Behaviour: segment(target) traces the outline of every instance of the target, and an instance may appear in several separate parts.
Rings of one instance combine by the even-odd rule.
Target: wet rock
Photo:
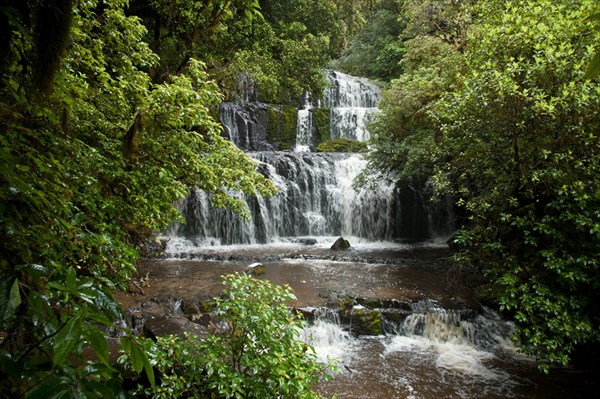
[[[211,324],[213,322],[213,318],[210,314],[206,313],[202,314],[193,315],[191,319],[194,322],[204,327],[208,328]]]
[[[377,335],[381,335],[383,332],[382,316],[381,311],[374,309],[370,309],[360,305],[352,306],[352,309],[345,311],[341,314],[342,320],[349,325],[349,329],[352,334],[356,336],[365,335],[372,336]]]
[[[390,326],[390,332],[394,332],[398,330],[403,323],[406,318],[411,312],[404,310],[391,308],[389,309],[385,309],[381,310],[382,320],[384,323],[384,325]]]
[[[265,266],[261,263],[253,263],[249,265],[248,266],[247,272],[252,275],[256,276],[264,274],[266,271]]]
[[[409,312],[412,310],[411,302],[406,300],[401,300],[393,298],[391,299],[382,299],[381,302],[381,306],[382,308],[391,309],[396,309],[404,311]]]
[[[188,301],[186,300],[182,302],[181,308],[182,312],[186,315],[195,315],[201,312],[200,311],[198,304],[194,301]]]
[[[301,238],[297,240],[298,243],[303,245],[310,246],[315,245],[317,242],[317,240],[313,238]]]
[[[140,317],[145,320],[155,318],[162,317],[169,313],[169,310],[160,304],[152,300],[141,304],[139,311]]]
[[[197,336],[204,336],[208,333],[208,329],[199,324],[195,323],[184,317],[162,317],[146,320],[143,330],[145,336],[154,339],[161,336],[172,335],[182,335],[187,332]]]
[[[350,248],[351,246],[348,240],[346,240],[342,237],[339,237],[330,248],[332,250],[340,251],[341,250],[346,250]]]

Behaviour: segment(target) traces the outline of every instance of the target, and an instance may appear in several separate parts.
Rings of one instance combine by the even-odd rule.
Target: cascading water
[[[237,196],[247,203],[251,217],[248,223],[227,210],[214,209],[206,192],[193,190],[181,206],[186,223],[173,225],[168,233],[167,259],[148,266],[158,284],[145,288],[159,295],[169,286],[169,297],[183,294],[195,298],[216,290],[212,285],[223,273],[248,272],[248,264],[261,262],[265,268],[263,278],[293,287],[299,301],[292,306],[313,306],[311,323],[303,332],[303,337],[315,347],[319,360],[326,364],[332,358],[339,360],[343,374],[317,386],[321,394],[342,399],[437,398],[535,398],[590,397],[573,395],[572,387],[557,389],[538,376],[535,363],[517,354],[508,338],[512,327],[493,312],[473,305],[472,295],[453,288],[448,289],[447,246],[438,242],[405,243],[405,239],[417,241],[452,232],[452,215],[443,204],[433,207],[426,205],[424,187],[397,186],[386,181],[357,192],[351,184],[366,163],[359,154],[311,153],[319,140],[341,137],[360,140],[368,139],[367,120],[375,113],[379,95],[376,89],[367,82],[333,71],[327,71],[330,85],[322,102],[308,102],[298,111],[288,106],[259,103],[251,81],[244,80],[234,102],[221,104],[220,113],[225,135],[257,161],[259,171],[272,180],[279,189],[279,194],[272,198]],[[351,240],[352,249],[344,252],[329,250],[333,236],[343,236]],[[284,141],[284,131],[293,134],[295,140]],[[284,146],[295,152],[273,151]],[[270,245],[228,245],[261,243],[274,243]]]
[[[331,138],[345,138],[360,141],[367,141],[370,137],[367,127],[373,116],[378,110],[377,106],[380,98],[380,92],[377,87],[364,80],[358,79],[342,73],[334,71],[328,71],[328,78],[331,84],[325,91],[325,105],[331,109],[330,124]]]
[[[355,191],[351,184],[366,163],[358,154],[331,154],[258,152],[249,154],[259,162],[261,171],[277,185],[279,194],[271,198],[253,197],[245,199],[251,214],[250,223],[230,211],[212,208],[209,193],[195,189],[183,204],[183,212],[187,223],[173,226],[172,234],[195,241],[197,245],[219,245],[269,243],[295,237],[346,236],[366,239],[370,241],[388,241],[405,238],[427,238],[432,232],[428,229],[431,225],[421,197],[418,193],[409,189],[404,190],[386,182],[381,182],[377,187]]]
[[[323,361],[337,360],[344,376],[338,377],[333,382],[322,387],[322,393],[326,395],[336,392],[340,397],[353,398],[427,398],[440,397],[473,398],[495,398],[520,397],[518,380],[506,370],[506,365],[531,365],[531,360],[517,354],[509,338],[513,326],[499,317],[495,312],[487,308],[477,316],[466,317],[459,312],[438,309],[422,313],[412,313],[398,326],[397,333],[373,337],[354,337],[327,311],[315,312],[315,321],[304,331],[304,336],[317,352],[317,357]],[[370,362],[377,367],[370,367]]]
[[[303,109],[298,110],[297,136],[296,149],[303,151],[313,146],[315,129],[312,117],[313,109],[329,109],[329,135],[330,139],[343,138],[359,141],[365,141],[369,139],[368,125],[378,110],[377,106],[381,95],[379,88],[370,82],[335,71],[329,70],[327,74],[328,85],[325,90],[323,99],[312,102],[307,99]]]
[[[404,239],[416,240],[449,233],[445,223],[436,223],[443,228],[432,230],[438,217],[427,208],[421,194],[407,187],[401,188],[388,181],[382,181],[375,187],[356,192],[351,185],[366,163],[359,154],[323,153],[312,153],[313,109],[323,106],[330,110],[330,136],[364,140],[368,139],[367,124],[369,116],[376,112],[380,94],[377,87],[365,81],[334,71],[328,71],[327,76],[330,83],[321,102],[312,103],[306,99],[304,108],[297,111],[296,152],[273,152],[271,144],[266,142],[269,108],[266,104],[248,100],[257,97],[245,95],[236,103],[222,103],[220,113],[225,132],[236,145],[245,150],[270,150],[248,153],[258,162],[260,171],[277,185],[280,193],[272,198],[253,197],[244,198],[252,215],[249,223],[227,210],[211,208],[209,194],[194,189],[183,205],[186,224],[173,226],[169,234],[191,240],[197,245],[218,245],[268,243],[293,237],[316,236],[351,236],[374,241]]]

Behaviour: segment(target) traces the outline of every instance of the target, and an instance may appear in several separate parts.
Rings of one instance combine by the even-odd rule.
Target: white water
[[[402,232],[404,218],[411,223],[416,215],[422,215],[423,221],[414,227],[426,231],[430,219],[423,209],[418,197],[410,204],[401,204],[398,200],[399,189],[394,185],[382,180],[376,188],[370,187],[356,191],[351,185],[365,165],[364,159],[358,154],[312,154],[263,152],[251,154],[261,165],[262,172],[273,181],[279,190],[278,194],[271,198],[256,197],[252,198],[238,197],[247,203],[252,216],[248,223],[229,211],[212,207],[209,193],[195,190],[182,205],[187,224],[172,226],[169,236],[190,238],[203,246],[210,245],[246,244],[279,242],[289,237],[352,236],[364,238],[374,241],[390,241],[412,232]],[[408,194],[413,196],[418,194],[409,190]]]
[[[303,109],[299,109],[297,115],[296,141],[296,145],[293,151],[300,152],[310,152],[310,147],[312,144],[313,137],[312,139],[313,132],[312,125],[312,115],[311,110],[313,107],[307,97],[307,99]]]
[[[353,337],[329,314],[318,317],[313,325],[306,328],[305,335],[314,347],[319,360],[326,362],[335,359],[343,373],[330,384],[330,392],[326,385],[322,390],[327,394],[336,392],[340,398],[430,398],[445,397],[468,398],[504,398],[521,397],[517,390],[523,381],[510,370],[516,363],[530,367],[534,362],[517,353],[509,338],[513,325],[504,321],[495,313],[488,309],[475,318],[462,321],[458,313],[439,311],[410,314],[396,333],[374,337]]]
[[[358,141],[365,142],[369,140],[370,136],[369,132],[367,128],[369,123],[373,120],[374,115],[378,112],[378,108],[335,108],[331,110],[331,118],[330,122],[331,136],[332,139],[339,138],[345,138]]]
[[[316,318],[313,323],[304,329],[303,336],[306,342],[311,344],[315,350],[319,361],[326,364],[332,361],[341,361],[347,357],[350,353],[354,352],[359,344],[357,340],[353,338],[349,332],[342,328],[339,321],[339,317],[336,312],[326,308],[314,309]]]
[[[330,139],[343,138],[364,142],[369,139],[368,125],[378,111],[377,107],[380,99],[381,93],[379,88],[365,79],[358,78],[335,71],[327,71],[327,77],[329,84],[325,91],[323,100],[312,103],[307,100],[303,109],[298,110],[297,127],[297,137],[295,151],[304,152],[309,151],[314,141],[313,137],[312,108],[326,107],[330,109]]]

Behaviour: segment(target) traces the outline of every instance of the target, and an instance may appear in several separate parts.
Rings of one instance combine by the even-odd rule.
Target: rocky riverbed
[[[302,310],[311,318],[311,309],[326,307],[338,309],[348,325],[354,325],[354,333],[358,335],[377,335],[383,333],[385,321],[399,322],[408,314],[434,308],[458,310],[470,314],[477,314],[480,305],[475,301],[472,286],[452,266],[449,260],[450,251],[445,246],[408,246],[395,248],[336,251],[326,248],[299,245],[295,247],[280,248],[267,246],[263,248],[210,249],[190,255],[185,259],[147,259],[139,262],[139,277],[133,282],[131,292],[117,294],[133,327],[144,331],[151,336],[185,331],[202,331],[210,319],[210,300],[223,290],[221,275],[245,272],[255,274],[257,278],[267,279],[276,284],[291,286],[298,298],[289,305]]]
[[[308,319],[315,321],[306,332],[320,356],[332,356],[339,361],[343,374],[317,388],[325,396],[336,395],[339,399],[442,398],[586,398],[595,396],[597,385],[589,370],[561,369],[544,376],[538,372],[534,361],[518,354],[509,339],[511,324],[478,302],[478,280],[464,270],[458,272],[449,259],[451,253],[444,244],[417,244],[355,245],[348,251],[330,250],[330,244],[294,242],[274,245],[229,246],[186,249],[169,253],[169,258],[144,260],[139,263],[139,276],[131,283],[131,292],[116,295],[126,311],[128,324],[148,336],[188,333],[208,334],[214,326],[211,313],[211,299],[220,294],[223,288],[221,276],[232,273],[253,273],[258,278],[292,286],[297,298],[288,305],[303,312]],[[332,313],[336,314],[331,320],[322,316]]]

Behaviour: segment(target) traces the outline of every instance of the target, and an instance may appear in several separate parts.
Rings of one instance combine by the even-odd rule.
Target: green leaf
[[[109,365],[109,358],[108,345],[104,334],[98,329],[94,327],[87,327],[85,333],[85,337],[87,341],[94,351],[98,357],[100,361],[106,365]]]
[[[590,62],[589,62],[588,66],[586,70],[586,78],[591,79],[595,78],[599,76],[600,76],[600,51],[597,51]]]
[[[76,272],[74,268],[70,267],[67,271],[66,280],[65,285],[66,283],[67,290],[71,291],[75,289],[76,279]]]
[[[134,371],[139,374],[144,369],[149,380],[154,387],[155,383],[155,379],[153,369],[148,357],[143,348],[133,337],[128,336],[121,339],[121,349],[129,355],[130,362],[132,366]]]
[[[83,324],[83,316],[79,313],[70,319],[58,333],[54,339],[53,349],[54,351],[53,365],[56,366],[62,364],[68,356],[72,353],[74,349],[80,341]]]
[[[20,284],[18,279],[14,278],[10,279],[3,283],[2,292],[0,292],[0,311],[1,321],[8,320],[14,316],[17,308],[21,303],[20,288]]]
[[[65,378],[54,375],[52,375],[28,392],[25,396],[26,399],[40,399],[57,398],[65,396],[68,397],[72,390],[68,380]]]

